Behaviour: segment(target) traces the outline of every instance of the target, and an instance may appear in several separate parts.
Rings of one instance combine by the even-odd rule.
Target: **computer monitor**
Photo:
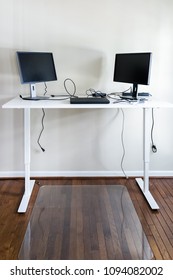
[[[114,72],[113,81],[118,82],[128,83],[132,83],[133,84],[132,97],[133,99],[137,99],[138,89],[138,84],[147,85],[149,84],[150,65],[151,59],[151,54],[152,53],[149,52],[145,53],[126,53],[116,54],[115,57],[115,61]]]
[[[30,86],[30,97],[27,99],[33,99],[37,97],[36,92],[36,88],[35,84],[37,83],[44,82],[53,81],[57,80],[57,77],[54,63],[53,54],[48,52],[17,52],[17,56],[18,60],[19,70],[21,81],[22,84],[29,84]]]

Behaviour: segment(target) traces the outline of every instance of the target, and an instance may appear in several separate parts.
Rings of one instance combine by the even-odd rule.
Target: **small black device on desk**
[[[111,102],[105,97],[71,97],[70,100],[70,104],[108,104]]]

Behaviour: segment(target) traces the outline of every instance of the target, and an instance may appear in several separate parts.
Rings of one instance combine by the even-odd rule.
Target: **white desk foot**
[[[30,180],[30,192],[29,194],[25,194],[24,192],[24,194],[21,201],[20,205],[18,209],[18,213],[25,213],[27,209],[28,205],[32,192],[35,182],[35,180]]]
[[[155,210],[159,209],[159,207],[152,195],[148,189],[148,191],[144,191],[144,181],[140,178],[136,178],[136,182],[137,182],[141,190],[145,197],[151,208],[151,209]]]

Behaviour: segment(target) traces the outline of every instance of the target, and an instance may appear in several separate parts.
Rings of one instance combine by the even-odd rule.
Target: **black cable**
[[[67,77],[64,81],[64,86],[65,90],[67,93],[67,95],[61,94],[63,95],[57,95],[51,94],[51,97],[53,97],[53,99],[50,98],[49,100],[56,101],[54,100],[59,101],[67,100],[71,97],[74,97],[76,93],[76,87],[75,83],[72,79],[68,78]],[[73,93],[69,93],[71,92],[67,89],[67,85],[66,85],[69,80],[71,83],[72,83],[74,88]]]
[[[71,97],[75,95],[76,91],[76,86],[73,80],[72,80],[68,78],[64,80],[64,87],[66,91],[69,95]],[[42,116],[41,123],[42,127],[40,133],[38,137],[37,142],[40,148],[44,153],[45,151],[45,150],[40,143],[40,141],[42,134],[44,130],[44,120],[46,113],[45,115],[45,111],[43,107],[42,109]],[[69,92],[66,85],[67,81],[73,82],[72,83],[74,87],[74,90],[72,94]],[[44,93],[44,97],[47,93],[47,85],[44,81],[45,90]],[[68,97],[65,97],[56,99],[57,100],[65,100],[70,98]]]
[[[86,90],[86,94],[89,98],[91,96],[94,97],[106,97],[107,95],[108,94],[101,92],[103,91],[96,90],[92,88]]]
[[[54,97],[52,99],[50,98],[49,101],[55,101],[56,100],[56,101],[64,101],[64,100],[68,100],[70,98],[70,96],[67,96],[67,97],[64,96],[64,97],[61,97],[61,95],[60,96],[59,95],[55,95],[53,94],[51,95],[51,97]],[[54,98],[55,97],[55,98]]]
[[[42,128],[38,137],[37,142],[40,148],[44,153],[45,151],[45,150],[40,143],[40,139],[42,134],[44,130],[44,125],[45,111],[43,107],[42,110],[42,117],[41,122]],[[47,84],[44,82],[45,89],[44,93],[44,97],[47,93]]]
[[[126,178],[127,180],[128,178],[128,177],[125,172],[123,166],[124,159],[125,155],[125,151],[124,138],[124,128],[125,118],[123,109],[121,108],[122,115],[123,117],[122,124],[121,139],[122,146],[123,150],[123,153],[121,161],[121,168],[123,173]]]
[[[114,98],[116,101],[113,102],[113,104],[120,103],[130,103],[129,100],[125,99],[120,99]]]
[[[41,122],[42,128],[39,135],[37,142],[42,151],[45,152],[45,149],[41,146],[40,141],[41,136],[44,130],[44,122],[45,114],[45,110],[42,108],[43,115],[42,116]]]
[[[156,153],[157,152],[157,148],[155,144],[154,143],[153,137],[154,123],[154,110],[152,107],[152,120],[151,135],[151,148],[153,153]]]
[[[71,97],[75,95],[76,91],[76,86],[73,80],[69,78],[68,78],[64,80],[64,87],[66,91],[69,95]],[[44,130],[44,120],[46,113],[45,115],[45,111],[43,107],[42,109],[42,116],[41,123],[42,127],[40,133],[38,137],[37,142],[40,148],[44,153],[45,151],[45,150],[40,143],[40,141],[42,134]],[[67,81],[73,82],[72,83],[74,87],[74,90],[72,94],[69,92],[66,85]],[[44,82],[45,89],[44,93],[44,97],[47,93],[47,84]],[[65,100],[70,98],[68,97],[65,97],[56,99],[57,100]]]
[[[74,97],[76,93],[76,87],[75,83],[72,79],[68,78],[67,77],[64,81],[64,87],[66,91],[69,95],[70,97]],[[74,88],[73,93],[70,93],[68,89],[67,88],[66,83],[70,81],[72,83]]]
[[[47,85],[45,81],[44,83],[45,88],[44,97],[47,93]]]
[[[106,95],[108,96],[108,97],[113,99],[117,99],[117,97],[121,97],[119,96],[131,89],[131,87],[129,87],[129,88],[123,91],[119,92],[112,92]]]

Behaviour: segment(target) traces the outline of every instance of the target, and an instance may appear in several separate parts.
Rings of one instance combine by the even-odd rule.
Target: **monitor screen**
[[[17,54],[19,65],[21,81],[21,83],[35,83],[51,81],[57,80],[56,72],[52,53],[38,52],[17,52]]]
[[[138,84],[147,85],[149,84],[149,73],[150,67],[151,53],[123,53],[121,54],[116,54],[115,59],[115,63],[113,80],[118,82],[131,83],[133,84],[133,95],[137,95],[137,86]]]
[[[30,86],[30,97],[24,99],[37,99],[36,88],[35,84],[37,83],[44,82],[53,81],[57,80],[57,77],[53,58],[53,54],[48,52],[17,52],[18,63],[21,82],[23,84],[29,84]]]

